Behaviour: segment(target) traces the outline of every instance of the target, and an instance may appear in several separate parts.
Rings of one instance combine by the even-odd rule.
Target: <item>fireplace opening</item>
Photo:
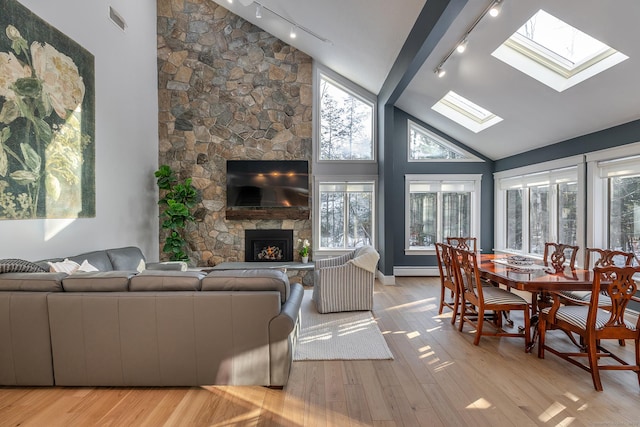
[[[245,230],[245,262],[293,262],[293,230],[284,230],[276,229],[274,230]]]

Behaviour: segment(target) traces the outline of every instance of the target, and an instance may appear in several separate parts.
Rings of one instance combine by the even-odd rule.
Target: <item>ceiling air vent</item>
[[[112,22],[118,26],[121,30],[125,31],[127,25],[124,19],[113,7],[109,6],[109,16]]]

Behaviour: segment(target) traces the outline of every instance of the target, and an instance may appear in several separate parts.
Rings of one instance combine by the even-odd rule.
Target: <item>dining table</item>
[[[570,269],[568,266],[559,271],[543,264],[542,260],[520,260],[516,262],[512,261],[510,256],[506,254],[478,254],[478,269],[481,277],[491,282],[503,285],[509,288],[532,293],[531,316],[531,327],[536,327],[531,344],[528,349],[529,352],[535,343],[537,327],[538,306],[551,304],[549,294],[550,292],[566,290],[579,291],[592,291],[593,271],[584,269]]]

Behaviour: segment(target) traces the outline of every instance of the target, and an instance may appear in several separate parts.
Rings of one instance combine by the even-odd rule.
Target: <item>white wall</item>
[[[132,245],[140,246],[150,262],[159,260],[157,191],[153,174],[158,165],[158,112],[157,91],[156,0],[91,0],[58,0],[54,1],[20,0],[23,5],[91,52],[95,58],[96,143],[96,217],[73,220],[14,220],[0,221],[0,258],[19,258],[34,260],[50,257],[73,255],[90,250]],[[125,33],[108,19],[110,5],[124,18],[128,25]]]

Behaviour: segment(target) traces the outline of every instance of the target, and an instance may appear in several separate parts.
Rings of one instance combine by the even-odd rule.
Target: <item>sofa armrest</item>
[[[294,282],[290,287],[290,295],[286,302],[282,305],[280,314],[272,319],[269,324],[270,381],[269,382],[271,386],[281,387],[285,386],[289,377],[295,345],[300,326],[300,320],[299,315],[304,293],[303,285]]]
[[[270,328],[270,340],[272,343],[286,338],[294,329],[298,321],[299,314],[304,292],[303,286],[298,283],[292,283],[290,286],[290,295],[286,302],[282,306],[280,314],[271,320],[269,328]]]
[[[179,271],[187,271],[188,267],[187,263],[183,261],[170,261],[168,262],[161,262],[147,263],[145,267],[148,270],[159,270],[172,271],[170,270]]]

